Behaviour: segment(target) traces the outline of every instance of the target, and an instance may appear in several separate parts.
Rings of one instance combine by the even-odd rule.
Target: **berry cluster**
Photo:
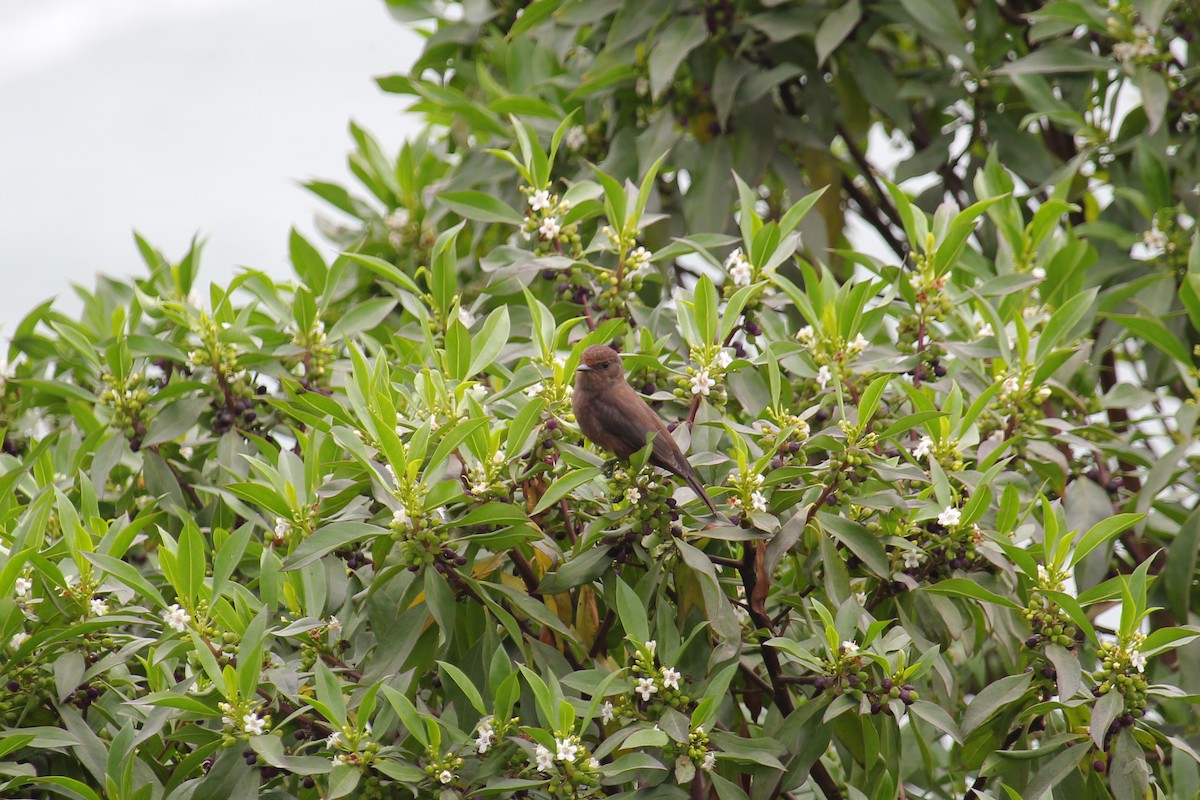
[[[678,522],[681,515],[669,486],[656,476],[651,466],[636,472],[617,466],[611,461],[612,470],[608,480],[609,486],[608,496],[613,498],[614,510],[620,514],[624,523],[619,531],[608,536],[609,554],[619,563],[624,564],[630,559],[635,543],[647,537],[654,537],[659,540],[682,535],[683,531]]]
[[[292,343],[301,351],[296,357],[297,361],[293,369],[299,380],[301,387],[307,390],[320,390],[328,380],[328,368],[337,355],[336,348],[328,342],[323,321],[315,318],[307,331],[295,330]]]
[[[111,410],[111,427],[121,431],[129,440],[131,449],[135,452],[139,450],[147,429],[144,419],[144,412],[150,400],[150,394],[145,386],[144,377],[140,372],[131,372],[122,380],[108,371],[101,374],[101,379],[106,388],[99,395],[100,402]]]
[[[53,709],[57,694],[54,677],[32,663],[26,662],[15,663],[11,661],[3,668],[8,679],[5,685],[6,691],[0,693],[0,722],[7,727],[15,727],[19,724],[26,725],[49,724],[50,717],[46,715],[48,709]]]
[[[432,566],[440,573],[452,567],[465,565],[466,559],[458,554],[449,546],[450,534],[448,529],[441,526],[435,516],[423,510],[412,516],[402,506],[393,512],[393,518],[389,525],[399,546],[401,562],[414,572],[420,571],[423,567]]]
[[[1039,649],[1048,644],[1054,644],[1073,650],[1082,639],[1083,634],[1072,621],[1069,615],[1044,593],[1048,591],[1062,591],[1067,576],[1056,568],[1038,565],[1037,580],[1031,590],[1029,600],[1022,614],[1031,626],[1032,634],[1025,643],[1029,649]]]

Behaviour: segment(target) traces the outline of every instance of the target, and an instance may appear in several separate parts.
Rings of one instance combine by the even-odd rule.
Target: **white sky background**
[[[196,231],[207,238],[198,285],[226,281],[244,265],[284,278],[291,276],[286,256],[288,230],[294,225],[317,244],[312,214],[329,208],[296,184],[310,176],[350,183],[344,159],[352,144],[346,129],[351,118],[374,133],[391,153],[415,127],[401,112],[406,99],[381,93],[372,77],[406,70],[421,50],[420,38],[394,20],[380,0],[0,0],[0,293],[0,338],[37,304],[57,294],[56,306],[72,312],[79,307],[70,283],[92,288],[95,274],[138,275],[145,273],[133,241],[134,228],[174,261],[183,254]]]

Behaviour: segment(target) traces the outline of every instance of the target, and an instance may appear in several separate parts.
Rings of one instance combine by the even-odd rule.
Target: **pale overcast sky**
[[[171,257],[179,258],[196,231],[207,237],[201,280],[225,282],[242,264],[287,276],[286,241],[293,224],[315,240],[313,213],[324,206],[295,182],[311,177],[349,181],[344,158],[351,145],[346,126],[354,118],[394,151],[413,126],[401,113],[405,99],[380,93],[371,77],[405,70],[420,52],[420,38],[393,20],[380,0],[0,0],[0,269],[0,338],[37,303],[57,294],[64,309],[77,309],[70,283],[92,286],[96,272],[123,275],[143,273],[131,233],[134,228]]]

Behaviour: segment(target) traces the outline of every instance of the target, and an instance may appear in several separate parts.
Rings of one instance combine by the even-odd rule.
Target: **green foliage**
[[[76,320],[42,305],[15,328],[0,389],[0,724],[0,795],[18,797],[662,797],[1195,797],[1200,790],[1197,749],[1196,504],[1200,243],[1195,230],[1197,12],[1184,2],[955,3],[927,0],[809,5],[734,0],[625,4],[593,0],[449,4],[389,0],[398,17],[434,20],[412,75],[380,79],[429,123],[395,158],[357,126],[349,165],[368,196],[319,180],[306,185],[348,218],[325,227],[342,252],[333,260],[292,231],[293,282],[252,270],[198,295],[198,243],[176,264],[139,239],[148,277],[128,282],[101,279]],[[570,405],[578,354],[598,342],[620,346],[631,382],[665,419],[729,518],[708,518],[690,491],[646,466],[647,450],[618,465],[581,439]],[[853,220],[875,229],[892,255],[857,253],[844,233]],[[881,135],[913,150],[889,177],[871,166]],[[909,177],[936,175],[914,196]]]

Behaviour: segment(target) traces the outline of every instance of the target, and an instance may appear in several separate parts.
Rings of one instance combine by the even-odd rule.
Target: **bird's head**
[[[576,388],[588,391],[600,391],[624,381],[625,377],[620,355],[607,345],[594,345],[584,350],[576,374]]]

